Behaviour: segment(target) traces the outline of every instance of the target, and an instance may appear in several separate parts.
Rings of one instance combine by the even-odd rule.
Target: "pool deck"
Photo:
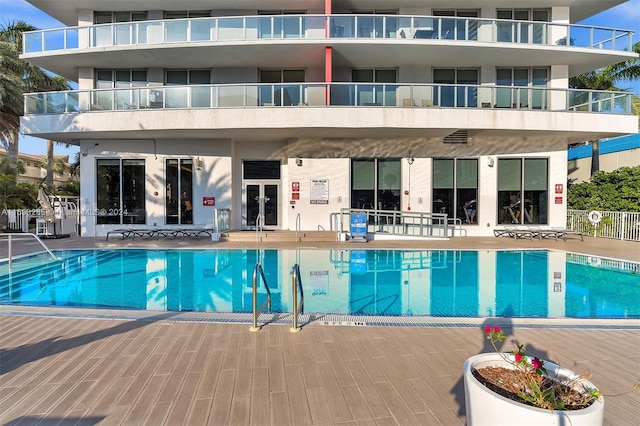
[[[268,324],[258,332],[250,332],[248,324],[214,322],[172,313],[139,313],[136,318],[113,311],[103,316],[85,315],[83,311],[61,308],[55,316],[45,310],[0,306],[0,424],[235,425],[462,425],[466,424],[462,367],[465,358],[491,349],[480,328],[485,324],[502,324],[508,336],[502,349],[510,351],[514,341],[526,344],[529,353],[558,362],[576,372],[590,371],[592,380],[607,396],[627,391],[640,376],[640,320],[524,322],[504,318],[478,321],[441,321],[419,326],[327,326],[312,322],[296,333],[289,332],[290,325]],[[520,240],[472,237],[445,241],[376,241],[368,243],[276,243],[272,247],[285,248],[301,247],[380,248],[490,249],[545,248],[640,261],[640,244],[610,240]],[[213,243],[205,239],[166,240],[127,240],[96,238],[71,238],[45,241],[52,248],[137,247],[166,247],[271,248],[265,243]],[[640,391],[629,395],[605,398],[605,425],[635,425],[640,423]],[[15,246],[14,253],[37,249],[27,242]],[[0,258],[6,257],[6,244],[0,244]]]

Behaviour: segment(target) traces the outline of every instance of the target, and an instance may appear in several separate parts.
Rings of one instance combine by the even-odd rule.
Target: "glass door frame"
[[[276,230],[282,228],[282,187],[281,180],[253,179],[243,180],[242,189],[242,230],[257,230],[256,218],[248,218],[249,199],[247,199],[248,195],[248,186],[255,185],[259,187],[259,196],[260,200],[257,200],[259,204],[258,208],[260,213],[265,214],[265,202],[275,201],[272,199],[265,201],[266,196],[265,192],[267,186],[275,186],[277,196],[275,203],[276,215],[275,219],[276,221],[275,225],[264,220],[262,230]]]

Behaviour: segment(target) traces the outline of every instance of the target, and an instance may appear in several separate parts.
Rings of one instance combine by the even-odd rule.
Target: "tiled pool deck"
[[[409,327],[369,326],[325,326],[318,321],[305,326],[300,333],[291,333],[288,325],[274,323],[253,334],[246,323],[207,321],[207,316],[169,313],[95,312],[90,316],[83,311],[59,309],[54,316],[40,310],[4,306],[0,308],[0,424],[249,425],[369,424],[382,425],[465,425],[462,365],[466,357],[490,350],[480,328],[486,322],[466,320],[436,322]],[[612,321],[518,321],[501,318],[490,322],[504,325],[509,336],[503,348],[511,351],[514,341],[525,343],[533,354],[555,360],[574,371],[591,371],[593,381],[607,395],[626,391],[640,376],[640,320]],[[584,240],[512,240],[504,238],[458,238],[446,241],[394,242],[372,242],[358,248],[437,248],[442,249],[545,248],[640,261],[640,244],[588,238]],[[237,248],[237,243],[213,243],[206,240],[116,240],[105,242],[104,238],[73,238],[46,241],[51,248],[132,247],[201,247]],[[624,396],[606,398],[605,425],[640,425],[640,392]],[[354,247],[351,243],[301,243],[301,247]],[[265,244],[242,243],[242,247],[271,247]],[[6,257],[6,243],[0,245],[0,258]],[[294,243],[277,243],[274,247],[296,247]],[[34,249],[28,243],[15,251]]]

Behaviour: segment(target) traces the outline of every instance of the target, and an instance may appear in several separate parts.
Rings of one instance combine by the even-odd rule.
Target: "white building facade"
[[[25,33],[22,58],[77,83],[78,90],[26,95],[22,131],[27,134],[81,146],[81,235],[100,236],[125,225],[179,227],[212,223],[214,208],[230,209],[232,230],[254,229],[257,223],[268,229],[331,229],[331,215],[346,209],[438,213],[461,225],[467,235],[493,235],[493,228],[505,223],[566,226],[567,145],[572,142],[638,132],[630,94],[568,89],[569,77],[632,58],[632,31],[576,25],[581,20],[624,2],[619,0],[533,0],[529,2],[440,0],[426,1],[404,0],[143,0],[27,0],[69,27]]]

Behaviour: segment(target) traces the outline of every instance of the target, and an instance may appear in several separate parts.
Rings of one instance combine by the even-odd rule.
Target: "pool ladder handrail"
[[[303,290],[301,277],[299,264],[296,263],[292,269],[292,291],[293,305],[292,303],[293,311],[293,323],[290,332],[299,332],[301,329],[298,324],[298,319],[299,315],[304,313],[304,294]],[[298,293],[300,294],[299,301],[298,300]]]
[[[28,233],[19,233],[15,234],[9,233],[7,234],[0,234],[0,237],[8,237],[8,265],[9,269],[12,269],[12,260],[13,256],[12,251],[12,238],[29,236],[35,238],[40,244],[54,260],[59,261],[61,260],[56,257],[38,236],[34,234]]]
[[[255,266],[253,274],[253,325],[249,330],[255,332],[260,330],[262,326],[258,326],[258,318],[260,314],[264,311],[265,307],[268,307],[268,312],[271,313],[271,294],[269,286],[263,271],[262,267],[258,261]],[[260,308],[258,310],[257,303],[257,284],[258,276],[261,277],[267,292],[267,298]]]
[[[260,242],[261,240],[259,236],[263,229],[263,218],[264,220],[262,213],[258,213],[258,214],[256,218],[256,242]]]

